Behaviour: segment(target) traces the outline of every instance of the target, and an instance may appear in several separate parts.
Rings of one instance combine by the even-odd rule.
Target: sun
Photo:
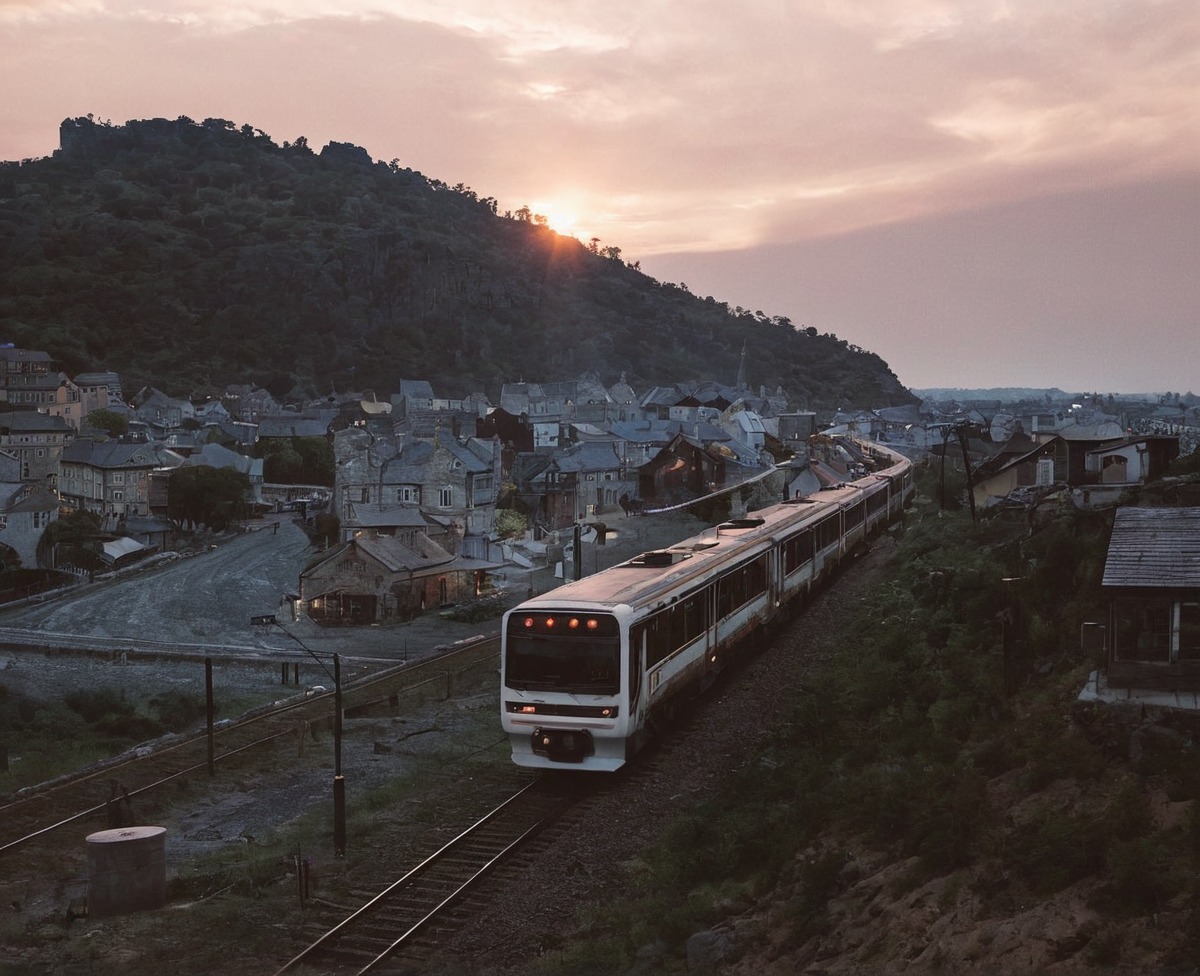
[[[545,218],[546,225],[552,230],[561,235],[571,237],[577,237],[578,233],[577,216],[571,207],[560,202],[545,201],[531,206],[533,213]]]

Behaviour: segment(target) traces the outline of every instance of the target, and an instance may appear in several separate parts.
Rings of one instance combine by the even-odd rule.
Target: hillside
[[[364,148],[334,142],[315,153],[303,139],[277,145],[262,131],[223,120],[155,119],[115,126],[86,117],[62,123],[61,149],[49,158],[0,164],[0,340],[47,351],[73,372],[108,368],[121,372],[128,390],[152,383],[177,394],[214,392],[231,382],[255,382],[282,396],[364,388],[390,393],[401,376],[427,378],[446,396],[481,391],[496,397],[502,381],[550,381],[592,372],[611,383],[623,372],[635,388],[705,379],[733,381],[745,347],[749,385],[784,389],[798,407],[884,406],[914,401],[882,359],[831,334],[795,329],[786,318],[753,314],[646,276],[613,245],[559,236],[526,208],[501,215],[494,200],[392,163],[374,162]]]

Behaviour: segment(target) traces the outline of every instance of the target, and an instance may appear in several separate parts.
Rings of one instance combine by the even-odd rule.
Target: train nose
[[[555,762],[578,763],[595,754],[592,735],[586,730],[563,730],[539,728],[532,733],[532,747],[535,754],[543,756]]]

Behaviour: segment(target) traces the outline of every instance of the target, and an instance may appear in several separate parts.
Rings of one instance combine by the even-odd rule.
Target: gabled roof
[[[50,363],[54,362],[46,352],[22,349],[9,346],[0,346],[0,360],[12,362],[33,362]]]
[[[1023,435],[1017,435],[1008,442],[1000,454],[986,459],[977,465],[972,475],[972,481],[977,484],[993,477],[1008,469],[1036,459],[1042,456],[1054,456],[1061,438],[1056,435],[1044,443],[1035,446],[1021,453],[1019,449],[1027,446]],[[1011,444],[1015,449],[1010,452],[1007,448]]]
[[[622,440],[635,444],[652,444],[665,445],[678,433],[679,424],[675,421],[653,419],[645,420],[618,421],[610,424],[609,428],[613,435]]]
[[[0,510],[7,513],[52,511],[58,508],[59,502],[55,494],[42,485],[28,482],[0,482]]]
[[[189,458],[186,463],[193,466],[208,466],[216,468],[231,468],[247,475],[261,479],[263,471],[263,460],[248,457],[218,444],[206,444],[196,453]]]
[[[1088,451],[1087,455],[1100,455],[1132,446],[1154,442],[1169,443],[1179,441],[1178,435],[1142,435],[1128,438],[1114,443],[1105,443]]]
[[[410,544],[406,544],[391,536],[382,536],[371,538],[366,536],[352,541],[362,552],[371,556],[391,572],[429,568],[446,565],[454,561],[454,556],[426,536],[415,536]]]
[[[421,513],[419,505],[411,503],[390,503],[381,506],[375,503],[349,503],[349,512],[346,520],[347,524],[376,528],[400,527],[405,528],[427,528],[427,520]]]
[[[620,467],[621,461],[617,454],[611,441],[590,441],[577,444],[566,451],[556,454],[555,459],[560,471],[566,473],[580,473],[610,470]]]
[[[106,562],[113,563],[124,557],[148,548],[130,537],[123,537],[102,543],[103,557]]]
[[[407,380],[401,379],[398,384],[398,395],[402,397],[409,397],[430,400],[434,398],[434,391],[430,382],[425,380]]]
[[[74,428],[63,416],[44,414],[35,410],[19,410],[0,413],[0,430],[6,429],[11,432],[62,433],[74,433]]]
[[[1145,508],[1123,507],[1116,512],[1102,580],[1102,587],[1175,588],[1200,588],[1200,508]]]
[[[327,420],[301,417],[279,416],[260,417],[258,421],[260,438],[283,437],[323,437],[327,435],[329,425]]]
[[[77,438],[64,448],[62,458],[63,462],[87,464],[92,467],[109,469],[124,468],[143,468],[176,467],[186,462],[182,456],[158,444],[142,442],[129,443],[117,440],[95,441],[88,438]]]
[[[1118,423],[1111,421],[1090,425],[1071,424],[1061,427],[1057,432],[1063,439],[1074,442],[1091,440],[1098,441],[1118,440],[1125,437],[1125,431]]]
[[[441,567],[448,567],[456,558],[426,536],[416,536],[409,546],[392,536],[367,537],[363,536],[331,548],[312,560],[301,573],[301,577],[309,577],[321,566],[339,561],[347,551],[358,551],[392,573],[406,571],[415,572]]]

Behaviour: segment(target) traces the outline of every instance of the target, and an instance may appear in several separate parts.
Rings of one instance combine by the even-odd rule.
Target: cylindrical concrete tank
[[[88,912],[90,917],[98,918],[164,907],[166,898],[165,828],[157,826],[135,826],[105,830],[91,834],[86,837],[89,866]]]

